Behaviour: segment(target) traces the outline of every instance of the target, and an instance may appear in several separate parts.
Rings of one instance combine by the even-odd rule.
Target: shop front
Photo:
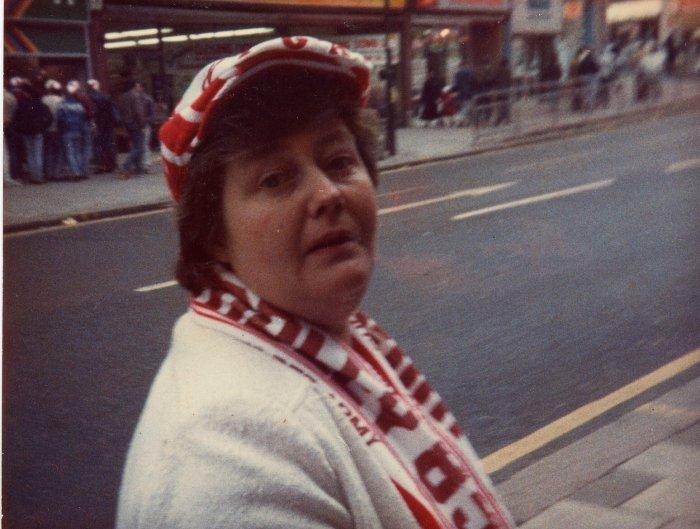
[[[543,80],[543,72],[550,72],[555,64],[561,69],[562,61],[559,50],[561,49],[560,38],[563,26],[563,13],[561,0],[516,0],[513,7],[512,26],[512,44],[511,65],[513,77],[518,83],[527,84]]]
[[[4,35],[4,74],[6,79],[16,76],[28,78],[38,86],[42,84],[45,79],[52,78],[64,83],[71,79],[85,79],[89,69],[89,55],[85,37],[88,20],[88,7],[85,0],[7,0],[5,4]]]
[[[419,93],[429,73],[433,72],[446,84],[451,84],[461,62],[465,61],[476,73],[478,77],[486,78],[494,70],[501,58],[506,55],[509,36],[510,3],[505,0],[418,0],[411,18],[411,47],[410,60],[411,86],[414,97]]]
[[[403,0],[391,0],[387,11],[382,0],[358,0],[336,1],[308,0],[301,2],[278,1],[236,2],[221,0],[209,3],[209,9],[194,9],[191,1],[168,5],[136,6],[114,2],[106,3],[98,13],[93,13],[92,35],[99,45],[94,51],[96,73],[115,94],[122,91],[129,81],[137,79],[143,82],[148,91],[170,104],[182,95],[192,77],[204,65],[219,58],[235,54],[265,40],[279,36],[305,34],[333,40],[365,55],[374,65],[374,75],[378,76],[385,63],[385,27],[389,27],[389,45],[393,48],[395,61],[399,60],[399,25],[392,26],[404,4]]]

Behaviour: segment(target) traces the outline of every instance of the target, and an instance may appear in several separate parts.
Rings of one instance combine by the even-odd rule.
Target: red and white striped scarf
[[[489,479],[481,468],[478,458],[445,405],[411,361],[381,327],[359,310],[349,320],[351,335],[348,343],[337,341],[317,328],[292,317],[270,305],[253,293],[233,273],[220,269],[212,286],[191,301],[191,309],[200,315],[244,329],[270,341],[280,353],[273,357],[316,383],[326,385],[326,391],[353,425],[356,432],[377,456],[422,529],[452,528],[459,529],[509,529],[514,527],[509,515],[496,497]]]

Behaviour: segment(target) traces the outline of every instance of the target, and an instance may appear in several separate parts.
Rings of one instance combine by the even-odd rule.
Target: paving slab
[[[637,514],[621,512],[615,509],[606,508],[572,500],[564,500],[555,504],[520,527],[520,529],[659,529],[670,520],[668,516],[649,514]]]
[[[660,477],[672,477],[692,479],[700,483],[700,446],[693,447],[679,444],[670,441],[657,444],[620,466],[621,470],[654,474]],[[700,506],[700,494],[698,503]]]
[[[643,514],[650,514],[667,517],[673,519],[678,518],[696,523],[696,527],[700,525],[700,485],[697,476],[692,480],[672,478],[664,479],[620,506],[620,510]]]
[[[622,463],[638,455],[660,442],[700,421],[700,378],[697,378],[632,411],[614,422],[605,426],[531,465],[500,484],[498,487],[517,523],[528,520],[560,500],[568,497],[581,488],[603,476]],[[659,410],[674,410],[674,413],[659,413]]]
[[[661,527],[660,529],[700,529],[700,524],[697,522],[686,520],[679,519],[670,522],[670,523]]]
[[[624,469],[618,468],[575,492],[569,499],[610,508],[614,508],[637,495],[652,486],[663,478],[654,474]]]

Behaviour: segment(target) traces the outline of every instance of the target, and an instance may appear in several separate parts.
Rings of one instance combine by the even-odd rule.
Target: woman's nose
[[[317,168],[313,172],[313,177],[309,179],[310,190],[309,207],[309,215],[314,218],[320,217],[325,215],[334,216],[341,212],[344,206],[344,196],[339,186],[321,170]]]

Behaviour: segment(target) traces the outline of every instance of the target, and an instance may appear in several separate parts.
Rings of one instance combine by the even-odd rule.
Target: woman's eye
[[[347,155],[342,156],[338,156],[331,159],[328,165],[328,170],[329,170],[335,173],[349,173],[352,168],[355,164],[355,157]]]
[[[263,188],[273,189],[278,187],[282,185],[286,180],[287,176],[281,172],[277,172],[266,175],[262,177],[258,185]]]

